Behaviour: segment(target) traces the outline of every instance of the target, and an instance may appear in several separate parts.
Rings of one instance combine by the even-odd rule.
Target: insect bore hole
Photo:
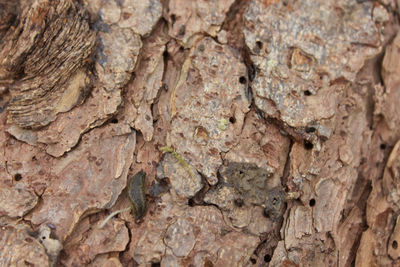
[[[22,175],[18,173],[14,175],[14,180],[16,181],[20,181],[22,179]]]
[[[316,128],[311,126],[307,126],[305,129],[306,133],[312,133],[316,131]]]
[[[265,255],[264,256],[264,262],[270,262],[271,260],[271,255],[267,254]]]
[[[257,48],[261,50],[263,47],[263,43],[261,41],[257,41],[256,44]]]
[[[239,78],[239,82],[242,84],[245,84],[247,80],[246,79],[244,76],[242,76]]]
[[[311,200],[310,198],[309,205],[311,207],[315,206],[316,202],[314,198],[312,198]]]
[[[305,90],[307,91],[304,91],[304,95],[306,96],[310,96],[312,94],[309,90]]]
[[[380,145],[380,148],[381,150],[385,150],[387,146],[385,145],[387,144],[383,143]]]
[[[395,239],[392,243],[392,247],[393,249],[397,249],[398,247],[398,243]]]
[[[236,122],[236,118],[234,117],[230,117],[229,120],[230,123],[234,124]]]
[[[306,140],[304,143],[304,146],[306,150],[312,150],[313,148],[313,144],[309,141]]]
[[[115,118],[111,120],[112,125],[113,124],[117,124],[118,123],[118,119]]]
[[[195,202],[191,197],[188,201],[188,205],[191,207],[194,207],[195,206]]]
[[[174,24],[175,24],[176,20],[176,15],[175,14],[171,14],[170,19],[171,17],[171,23]]]
[[[238,207],[242,207],[244,204],[244,203],[243,199],[239,198],[238,198],[234,200],[234,204]]]

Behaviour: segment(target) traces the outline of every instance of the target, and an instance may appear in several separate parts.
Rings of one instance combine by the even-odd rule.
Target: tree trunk
[[[0,234],[0,265],[70,266],[400,266],[400,141],[400,64],[399,3],[394,0],[371,1],[297,0],[216,0],[212,1],[162,0],[48,0],[10,1],[0,0],[0,147]]]

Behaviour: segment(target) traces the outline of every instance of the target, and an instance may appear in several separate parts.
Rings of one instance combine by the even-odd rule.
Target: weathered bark
[[[53,266],[314,266],[391,266],[400,264],[399,242],[400,158],[400,35],[398,31],[399,7],[397,1],[291,0],[287,1],[269,0],[192,1],[182,0],[56,0],[0,1],[0,220],[0,266],[18,265]]]

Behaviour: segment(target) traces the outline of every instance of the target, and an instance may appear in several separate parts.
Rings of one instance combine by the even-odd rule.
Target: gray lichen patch
[[[264,224],[268,225],[267,218],[273,222],[282,217],[286,200],[285,195],[282,188],[274,186],[273,174],[270,170],[258,167],[254,164],[246,163],[233,162],[221,167],[219,171],[221,179],[216,187],[209,190],[206,194],[204,200],[207,203],[217,205],[230,220],[233,226],[241,228],[246,227],[251,227],[250,231],[257,233],[271,230],[271,228],[262,229],[258,226],[251,225],[255,217],[258,225],[260,220],[264,220]],[[264,209],[264,215],[261,215],[261,209]]]
[[[222,178],[221,184],[225,183],[234,187],[243,200],[249,204],[255,204],[260,205],[264,203],[266,198],[267,188],[269,187],[268,183],[272,175],[270,171],[266,169],[260,168],[253,164],[239,163],[230,163],[226,166],[222,166],[219,172]]]
[[[252,85],[256,106],[268,116],[277,118],[291,127],[298,128],[305,127],[309,124],[325,124],[324,120],[330,119],[335,115],[338,98],[345,87],[332,85],[341,79],[353,82],[357,73],[363,66],[365,60],[379,53],[381,44],[380,26],[371,17],[373,6],[371,2],[359,3],[355,1],[313,1],[309,0],[289,1],[285,5],[280,2],[273,4],[266,4],[262,1],[255,0],[250,2],[244,17],[245,28],[244,33],[247,46],[251,53],[251,58],[258,71]]]

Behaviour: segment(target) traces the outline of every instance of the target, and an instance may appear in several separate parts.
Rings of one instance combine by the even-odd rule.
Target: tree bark
[[[73,266],[395,266],[400,264],[400,229],[399,225],[400,201],[400,37],[398,33],[399,5],[398,1],[254,0],[189,1],[185,0],[45,0],[11,1],[0,0],[0,174],[0,265]]]

